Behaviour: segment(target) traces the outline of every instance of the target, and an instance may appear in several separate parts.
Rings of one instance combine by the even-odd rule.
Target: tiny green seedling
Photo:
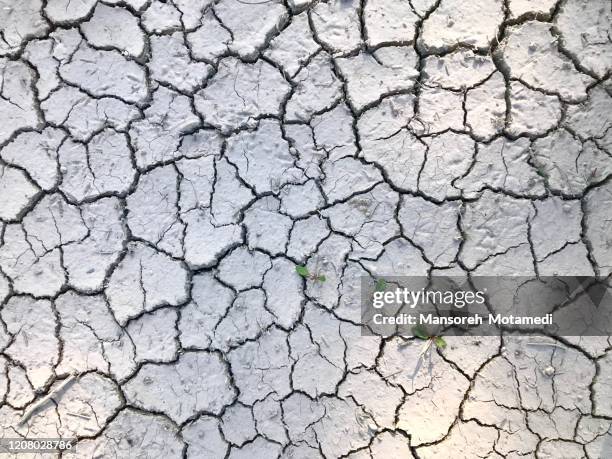
[[[375,291],[380,292],[382,292],[386,290],[387,284],[386,280],[381,278],[378,278],[375,284]]]
[[[422,325],[417,325],[412,328],[412,333],[413,331],[414,336],[420,339],[425,340],[429,339],[429,337],[426,330],[425,329]]]
[[[324,275],[314,273],[310,273],[307,267],[302,265],[297,265],[295,269],[296,269],[297,274],[304,278],[312,280],[318,282],[325,282],[326,280],[326,276]]]
[[[433,343],[438,349],[442,349],[446,348],[447,344],[445,340],[440,336],[430,336],[422,325],[418,325],[414,327],[413,326],[412,331],[415,337],[422,340],[429,341],[429,344]]]
[[[411,376],[412,383],[414,384],[414,380],[426,358],[427,358],[429,363],[428,367],[428,371],[431,377],[433,369],[432,351],[434,346],[439,349],[443,349],[448,345],[442,337],[429,335],[426,329],[421,325],[418,325],[412,328],[413,335],[417,338],[426,341],[420,352],[418,360]]]
[[[441,337],[437,336],[433,338],[433,340],[435,344],[438,349],[442,349],[446,348],[447,345],[445,340]]]
[[[536,169],[536,173],[541,177],[546,180],[549,178],[549,174],[547,172],[543,167],[539,166],[537,166]]]

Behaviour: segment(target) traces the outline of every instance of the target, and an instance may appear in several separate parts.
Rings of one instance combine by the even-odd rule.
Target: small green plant
[[[325,282],[326,280],[326,276],[321,274],[315,273],[310,273],[307,267],[302,265],[297,265],[295,269],[296,269],[297,274],[306,279],[309,279],[318,282]]]
[[[422,340],[427,341],[429,345],[434,344],[438,349],[442,349],[446,348],[447,344],[445,340],[440,336],[430,336],[422,325],[418,325],[414,327],[413,326],[412,330],[415,337]]]
[[[386,290],[387,284],[386,280],[381,278],[378,278],[375,284],[375,291],[380,292],[382,292]]]
[[[412,374],[411,377],[412,384],[414,385],[414,380],[419,372],[425,360],[428,359],[428,372],[431,377],[433,369],[433,361],[432,356],[434,347],[439,349],[443,349],[448,345],[442,337],[430,335],[422,325],[418,325],[412,328],[413,335],[417,338],[426,341],[420,352],[419,357]]]
[[[543,178],[544,180],[548,180],[549,179],[549,175],[547,171],[546,170],[544,165],[539,163],[536,163],[533,165],[535,170],[536,174]]]

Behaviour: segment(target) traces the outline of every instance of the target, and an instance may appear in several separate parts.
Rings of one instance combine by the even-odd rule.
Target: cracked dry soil
[[[448,348],[436,351],[433,371],[409,378],[422,346],[412,339],[359,336],[359,277],[363,275],[429,275],[467,272],[482,275],[607,275],[612,273],[612,17],[610,0],[100,0],[0,0],[0,437],[77,437],[76,457],[159,458],[612,458],[612,343],[608,337],[527,338],[516,336],[448,339]],[[297,264],[325,275],[325,283],[302,278],[294,272]],[[24,414],[51,393],[52,397],[24,419]]]

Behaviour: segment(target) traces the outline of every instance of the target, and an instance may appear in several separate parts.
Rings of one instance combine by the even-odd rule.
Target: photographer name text
[[[427,314],[423,313],[411,314],[404,313],[396,315],[386,315],[379,313],[373,315],[372,319],[374,324],[379,325],[423,325],[462,326],[478,326],[487,323],[490,325],[553,325],[553,318],[552,314],[547,314],[543,316],[522,316],[495,314],[489,314],[485,316],[478,314],[467,316],[439,316],[431,313]]]

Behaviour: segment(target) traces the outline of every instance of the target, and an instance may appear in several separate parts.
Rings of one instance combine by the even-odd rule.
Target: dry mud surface
[[[609,338],[448,338],[448,348],[435,352],[432,370],[410,377],[423,344],[410,339],[365,337],[359,335],[359,276],[455,273],[498,275],[606,275],[612,273],[612,81],[611,5],[609,0],[343,0],[337,1],[279,0],[0,0],[0,437],[78,437],[77,457],[160,458],[584,458],[612,458],[612,350]],[[301,278],[294,270],[299,263],[326,277],[325,283]]]

